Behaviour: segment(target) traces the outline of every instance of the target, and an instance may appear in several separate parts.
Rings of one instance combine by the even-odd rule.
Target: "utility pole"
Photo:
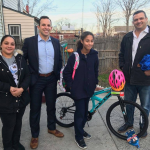
[[[84,7],[84,0],[83,0],[82,11],[82,23],[81,34],[83,33],[83,19]]]

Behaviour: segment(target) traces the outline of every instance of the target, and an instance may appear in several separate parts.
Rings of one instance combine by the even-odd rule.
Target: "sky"
[[[82,20],[83,22],[83,27],[85,30],[89,30],[93,32],[97,32],[97,19],[95,14],[96,10],[96,9],[93,4],[98,0],[49,0],[49,1],[53,1],[53,5],[57,7],[56,8],[48,11],[45,11],[43,15],[47,15],[52,21],[53,26],[55,27],[56,25],[56,21],[62,18],[66,18],[69,19],[70,23],[75,24],[75,28],[79,28],[78,29],[82,28]],[[114,23],[113,26],[125,26],[125,20],[121,9],[117,7],[116,12],[116,16],[115,14],[114,18],[119,18],[119,21]],[[40,5],[47,1],[48,0],[41,0],[41,3],[38,4]],[[150,11],[149,6],[149,10],[147,15],[150,16]],[[131,26],[132,24],[132,19],[131,17],[130,24]],[[83,19],[82,16],[82,8],[83,10]],[[83,6],[83,1],[84,1],[84,5]],[[102,31],[103,30],[99,31],[102,32]],[[147,10],[146,11],[147,13]]]
[[[82,8],[83,10],[83,27],[92,28],[92,26],[95,26],[95,28],[97,24],[97,20],[94,12],[95,7],[94,9],[93,2],[96,0],[84,0],[84,9],[83,6],[83,0],[74,0],[76,1],[70,0],[54,0],[53,4],[57,6],[56,10],[50,11],[49,14],[48,14],[55,26],[55,21],[62,18],[67,18],[71,21],[70,22],[74,24],[75,23],[78,28],[81,28],[82,26]]]

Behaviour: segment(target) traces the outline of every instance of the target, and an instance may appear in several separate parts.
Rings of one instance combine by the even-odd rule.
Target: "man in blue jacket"
[[[133,24],[135,28],[135,30],[126,34],[123,38],[122,42],[121,43],[121,47],[119,57],[119,65],[123,72],[125,76],[126,81],[125,88],[125,100],[136,101],[137,97],[137,94],[139,94],[141,105],[144,109],[147,115],[149,116],[150,104],[150,77],[149,75],[150,71],[142,71],[138,64],[146,54],[150,54],[150,28],[147,24],[148,19],[145,12],[141,10],[137,11],[133,14]],[[129,129],[133,127],[133,120],[134,122],[133,115],[134,111],[128,111],[127,113],[129,117],[128,118],[128,122],[118,129],[118,132],[124,132]],[[147,131],[143,136],[144,137],[148,136],[147,135]],[[140,128],[142,131],[142,124],[140,124]]]
[[[32,136],[30,146],[33,150],[34,149],[38,147],[38,138],[40,130],[40,125],[39,127],[41,110],[42,97],[42,93],[44,92],[46,100],[47,112],[47,123],[48,133],[52,134],[58,137],[63,137],[64,135],[60,131],[56,130],[55,113],[55,106],[57,90],[57,80],[59,79],[61,67],[62,67],[62,61],[60,49],[60,45],[58,40],[50,36],[50,32],[52,28],[51,20],[46,16],[42,16],[39,20],[39,25],[38,27],[39,31],[39,35],[34,36],[26,39],[25,40],[22,50],[23,50],[25,59],[27,59],[29,64],[29,68],[31,75],[30,94],[31,98],[30,107],[30,122],[31,132]]]

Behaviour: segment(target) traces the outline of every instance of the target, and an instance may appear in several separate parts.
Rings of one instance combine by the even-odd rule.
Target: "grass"
[[[108,79],[109,75],[110,74],[102,74],[98,76],[99,84],[100,85],[104,87],[108,87],[109,85]]]

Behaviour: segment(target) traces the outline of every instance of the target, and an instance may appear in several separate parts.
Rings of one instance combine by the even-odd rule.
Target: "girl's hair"
[[[1,42],[1,46],[3,42],[7,37],[10,37],[14,40],[15,44],[16,47],[16,42],[14,37],[10,35],[6,35],[2,37]]]
[[[89,32],[90,31],[86,31],[82,33],[81,38],[77,43],[77,49],[82,49],[83,47],[83,43],[82,45],[81,40],[83,41],[88,35],[91,35],[93,38],[94,40],[94,36],[93,33]]]

